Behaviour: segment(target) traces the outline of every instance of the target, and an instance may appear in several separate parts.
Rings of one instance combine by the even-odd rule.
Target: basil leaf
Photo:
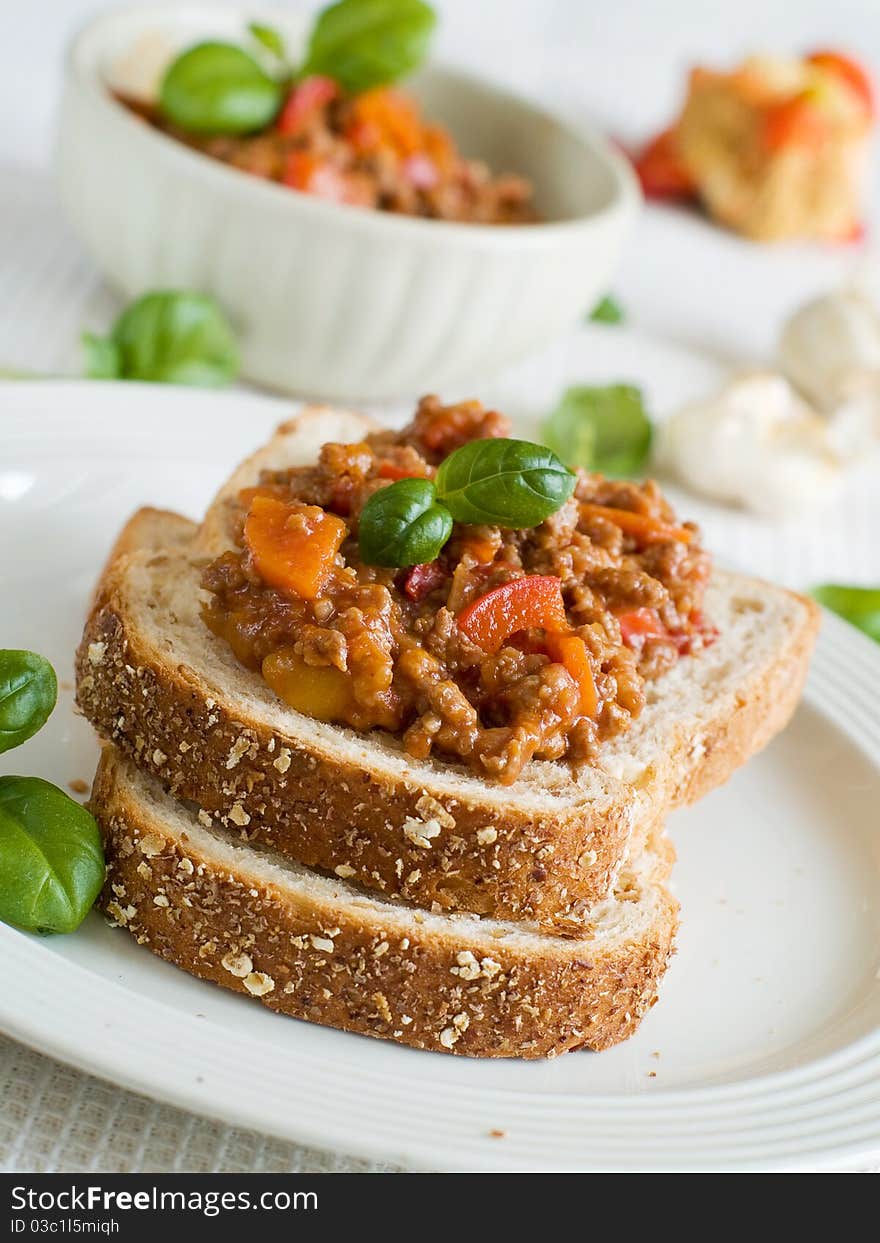
[[[434,485],[426,479],[404,479],[382,488],[369,497],[361,512],[359,522],[359,549],[362,560],[368,564],[401,567],[429,562],[435,559],[451,534],[453,521],[448,511],[436,501]]]
[[[212,387],[226,384],[234,378],[238,369],[238,353],[233,333],[221,310],[211,298],[193,293],[166,291],[146,294],[127,309],[120,317],[106,343],[106,359],[116,359],[116,370],[111,378]],[[89,338],[87,345],[89,361],[94,365],[101,356],[95,338]],[[97,376],[97,369],[88,373]]]
[[[96,822],[86,809],[52,784],[36,777],[0,776],[0,920],[30,931],[72,932],[78,927],[94,902],[104,883],[105,867],[100,835]]]
[[[183,52],[167,69],[160,86],[159,108],[166,119],[183,130],[197,134],[244,134],[261,129],[273,120],[281,105],[284,89],[245,51],[236,45],[210,41],[201,43]]]
[[[82,340],[85,357],[84,373],[88,378],[99,379],[116,379],[120,377],[121,362],[117,346],[111,338],[103,338],[93,333],[83,333]]]
[[[436,18],[430,6],[421,0],[339,0],[320,12],[312,31],[301,76],[320,74],[333,78],[346,91],[354,93],[397,81],[416,69],[424,58]]]
[[[624,321],[625,317],[622,307],[611,295],[605,295],[593,309],[589,316],[590,321],[606,324],[618,324]]]
[[[253,21],[248,23],[248,30],[252,37],[264,48],[283,62],[287,54],[283,37],[278,30],[262,23]]]
[[[833,584],[825,584],[814,588],[811,593],[818,602],[858,628],[875,641],[880,643],[880,588],[871,588]]]
[[[498,438],[471,441],[456,450],[440,465],[436,478],[437,496],[457,522],[495,525],[508,528],[521,529],[536,526],[559,508],[572,494],[577,479],[550,450],[543,446],[524,441]]]
[[[609,475],[626,476],[639,473],[648,458],[653,432],[651,423],[645,411],[641,391],[633,386],[620,384],[603,387],[575,386],[567,390],[558,406],[543,425],[542,432],[545,441],[565,462]]]
[[[0,754],[22,744],[40,729],[53,711],[57,698],[57,679],[52,665],[42,656],[26,650],[0,650]]]

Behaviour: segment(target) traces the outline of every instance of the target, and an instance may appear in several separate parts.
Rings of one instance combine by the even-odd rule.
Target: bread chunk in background
[[[697,198],[715,220],[756,241],[811,239],[845,243],[860,237],[870,135],[874,118],[873,86],[865,70],[850,58],[835,52],[818,52],[803,58],[753,56],[729,72],[697,67],[690,74],[685,102],[679,120],[639,155],[635,163],[648,198]]]

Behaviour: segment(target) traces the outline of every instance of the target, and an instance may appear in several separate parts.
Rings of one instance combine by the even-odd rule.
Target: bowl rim
[[[525,96],[485,78],[437,61],[428,61],[423,68],[447,80],[490,92],[501,107],[514,103],[563,132],[602,165],[613,183],[609,201],[595,210],[565,219],[515,224],[481,224],[420,217],[332,202],[261,178],[253,177],[195,149],[143,122],[116,100],[96,68],[86,62],[84,45],[99,44],[102,32],[138,15],[155,15],[158,26],[164,18],[169,25],[198,13],[233,15],[237,10],[204,3],[132,3],[105,10],[83,22],[67,41],[64,57],[65,80],[78,86],[113,124],[129,128],[133,141],[146,141],[161,157],[180,164],[181,169],[216,185],[216,192],[276,205],[286,202],[291,213],[318,217],[361,232],[402,234],[471,247],[476,243],[492,248],[516,243],[517,247],[540,249],[587,230],[612,217],[634,214],[642,200],[637,180],[629,163],[600,133],[587,125],[575,126]],[[274,10],[277,20],[290,22],[291,13]],[[262,8],[257,16],[272,19],[273,10]],[[241,9],[242,23],[255,15]]]

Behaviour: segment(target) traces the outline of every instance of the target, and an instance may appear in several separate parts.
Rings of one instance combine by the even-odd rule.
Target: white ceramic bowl
[[[201,155],[139,122],[112,98],[107,86],[113,66],[147,32],[161,32],[175,48],[210,34],[237,39],[253,14],[179,5],[130,9],[100,17],[82,30],[69,48],[57,154],[62,200],[75,231],[111,285],[129,299],[151,288],[190,288],[215,295],[238,329],[245,376],[285,391],[367,401],[431,390],[453,397],[468,395],[481,379],[556,337],[604,293],[640,197],[629,167],[599,137],[576,133],[529,103],[462,74],[431,67],[408,83],[430,114],[447,123],[466,154],[484,157],[494,169],[520,172],[535,182],[537,206],[547,223],[503,227],[437,222],[334,204],[254,178]],[[290,17],[270,16],[277,25],[290,27]]]

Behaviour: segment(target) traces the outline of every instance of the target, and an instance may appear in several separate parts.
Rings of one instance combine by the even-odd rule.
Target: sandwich
[[[576,475],[510,438],[504,417],[471,401],[448,407],[427,397],[403,432],[390,432],[357,415],[311,407],[282,427],[219,491],[200,525],[163,511],[141,510],[120,535],[99,582],[77,656],[78,703],[107,744],[92,797],[110,863],[103,905],[110,916],[171,962],[296,1016],[415,1045],[477,1055],[542,1056],[577,1047],[604,1048],[629,1035],[653,1000],[672,949],[677,907],[666,888],[672,850],[662,830],[668,812],[717,786],[786,724],[800,695],[818,622],[813,603],[755,579],[713,570],[693,525],[680,525],[657,487]],[[501,965],[491,979],[479,973],[484,959]],[[532,523],[538,502],[553,509]]]

